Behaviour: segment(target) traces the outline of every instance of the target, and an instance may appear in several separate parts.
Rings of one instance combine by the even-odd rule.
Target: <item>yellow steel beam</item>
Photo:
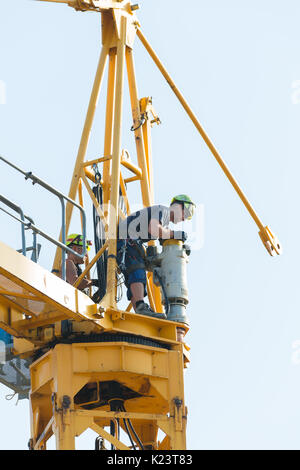
[[[70,187],[69,194],[69,199],[75,200],[76,198],[82,166],[86,153],[90,137],[91,130],[97,105],[102,82],[109,49],[109,45],[103,45],[101,52],[96,74],[90,100],[84,126],[77,156]],[[73,209],[73,204],[66,204],[66,232],[68,232]],[[57,249],[53,265],[53,269],[58,269],[61,261],[61,253],[59,249]],[[60,238],[61,240],[61,233]]]
[[[47,441],[52,434],[53,434],[52,427],[52,426],[54,422],[54,417],[51,417],[51,418],[45,427],[43,431],[39,436],[39,437],[34,446],[34,450],[38,450],[38,449],[42,448],[43,445],[45,441]]]
[[[85,269],[75,282],[73,286],[75,287],[79,287],[78,286],[87,274],[97,261],[103,254],[107,248],[108,246],[108,242],[106,241],[102,248],[99,250],[95,256],[91,261],[86,267]]]
[[[89,427],[120,449],[126,450],[126,446],[117,437],[112,436],[103,429],[113,419],[131,419],[144,445],[150,439],[156,448],[160,445],[153,438],[158,433],[154,431],[159,426],[170,438],[170,449],[185,449],[185,432],[186,409],[184,405],[182,348],[178,347],[175,351],[134,344],[110,342],[106,343],[59,344],[30,366],[32,388],[30,395],[31,415],[32,419],[31,432],[31,440],[32,448],[44,448],[52,430],[56,438],[57,449],[72,450],[75,445],[75,436],[80,434]],[[126,412],[111,411],[108,405],[95,409],[88,410],[81,408],[80,402],[74,400],[75,395],[87,384],[117,380],[139,395],[134,400],[125,399]]]
[[[102,211],[100,203],[97,200],[90,186],[84,173],[82,173],[81,176],[81,178],[87,190],[97,212],[103,223],[106,232],[107,228],[107,221],[105,215],[106,214]]]
[[[138,98],[137,82],[136,81],[135,68],[132,49],[127,47],[126,52],[126,57],[128,81],[130,94],[134,131],[139,168],[142,170],[142,176],[140,180],[143,204],[147,207],[154,203],[154,199],[153,176],[149,166],[151,163],[151,155],[149,141],[147,141],[145,146],[144,135],[148,137],[141,125],[141,113],[140,102]],[[152,275],[148,285],[150,294],[150,298],[157,312],[162,312],[161,294],[159,289],[154,285]],[[126,183],[137,180],[138,176],[125,179]],[[154,242],[150,242],[150,244],[154,244]]]
[[[106,110],[105,125],[104,148],[104,154],[111,156],[112,152],[113,121],[114,117],[115,91],[116,69],[116,48],[111,48],[109,54],[109,63],[108,72],[107,93]],[[111,157],[109,161],[104,162],[103,167],[103,193],[104,213],[107,218],[108,216],[108,205],[111,187]]]
[[[1,289],[0,291],[0,295],[5,296],[11,296],[20,298],[30,300],[38,300],[38,298],[31,294],[28,294],[17,292],[6,290]]]
[[[126,43],[127,21],[125,17],[121,17],[121,24],[120,37],[117,44],[117,57],[116,76],[115,93],[114,116],[112,155],[112,172],[111,191],[109,205],[109,213],[108,236],[109,240],[107,270],[107,301],[110,306],[115,307],[116,305],[115,293],[116,285],[116,246],[118,215],[119,199],[120,177],[121,140],[123,101],[124,72]]]
[[[159,120],[155,114],[153,121],[142,122],[141,114],[152,112],[149,99],[139,101],[132,49],[138,23],[134,13],[135,7],[129,1],[89,0],[41,0],[67,4],[77,10],[100,11],[102,16],[102,48],[68,195],[73,201],[79,194],[79,202],[83,206],[82,181],[106,228],[107,242],[87,266],[73,287],[16,252],[0,243],[0,326],[13,334],[26,338],[37,345],[48,345],[51,333],[58,331],[57,322],[65,318],[72,319],[75,332],[119,333],[145,337],[168,347],[153,347],[121,341],[69,344],[59,344],[30,366],[32,387],[30,396],[31,410],[32,447],[42,449],[51,433],[55,434],[57,449],[75,449],[75,436],[89,427],[120,449],[129,450],[118,438],[110,435],[103,428],[109,421],[126,417],[135,421],[144,442],[151,442],[160,449],[185,449],[185,438],[187,411],[184,400],[183,370],[187,361],[185,346],[177,341],[177,326],[187,329],[186,325],[130,313],[130,303],[126,311],[119,311],[116,304],[116,230],[119,213],[119,193],[121,188],[128,214],[130,210],[125,184],[139,179],[144,207],[154,203],[150,125]],[[177,87],[139,29],[137,34],[221,167],[259,228],[262,241],[272,254],[280,253],[281,247],[270,230],[263,225]],[[127,412],[112,412],[106,404],[103,409],[83,410],[74,401],[75,394],[87,384],[107,380],[118,381],[140,394],[138,399],[128,401]],[[104,146],[104,157],[84,162],[106,64],[109,57]],[[98,306],[76,287],[108,247],[107,294]],[[121,151],[121,131],[125,64],[127,71],[138,166],[125,159]],[[89,167],[95,163],[103,163],[103,176],[104,214],[86,179],[96,180]],[[160,292],[155,287],[150,273],[147,277],[150,304],[158,311],[162,309]],[[66,204],[66,228],[69,229],[73,206]],[[166,433],[166,438],[159,444],[155,438],[158,427]],[[133,177],[124,179],[121,172],[121,165],[133,172]],[[61,254],[57,249],[54,264],[55,270],[60,266]],[[44,328],[42,337],[37,336],[40,325]],[[29,312],[30,318],[24,318],[23,312]],[[24,346],[30,353],[30,343]],[[37,310],[38,301],[42,307]]]
[[[125,178],[124,181],[126,184],[132,182],[136,181],[140,181],[141,179],[141,177],[139,176],[135,176],[133,177]]]
[[[124,444],[119,440],[110,434],[106,431],[100,426],[95,423],[92,423],[89,427],[97,433],[106,440],[107,440],[112,444],[119,450],[130,450],[130,448]]]
[[[83,163],[83,167],[92,166],[94,164],[110,161],[112,157],[110,154],[109,156],[105,156],[100,158],[89,161],[87,161]]]
[[[20,325],[24,328],[26,324],[30,327],[30,322],[41,321],[51,323],[52,319],[50,314],[56,312],[55,316],[75,319],[80,320],[88,320],[94,317],[90,313],[91,308],[96,313],[99,307],[87,296],[83,292],[79,291],[64,281],[16,251],[0,242],[0,289],[5,288],[6,295],[13,296],[16,288],[23,291],[24,295],[20,293],[20,296],[15,297],[13,301],[4,296],[0,297],[0,306],[14,303],[19,315]],[[17,319],[11,319],[7,318],[7,326],[9,330],[13,326]],[[22,319],[24,311],[35,318],[32,319]]]
[[[142,170],[138,167],[135,165],[130,161],[128,159],[122,158],[121,161],[121,165],[122,165],[133,173],[141,179],[142,179]]]
[[[151,206],[151,199],[149,185],[149,181],[147,169],[147,164],[145,150],[144,146],[143,141],[142,129],[140,125],[141,121],[141,117],[137,86],[136,80],[134,63],[133,56],[133,51],[129,48],[126,49],[126,54],[127,72],[131,103],[134,129],[135,140],[137,153],[138,163],[142,173],[141,186],[142,198],[144,206]]]
[[[126,187],[124,179],[122,175],[122,173],[120,173],[120,186],[121,190],[125,205],[127,213],[128,216],[130,213],[130,207],[128,198],[127,194]]]
[[[140,101],[140,113],[146,116],[145,121],[142,126],[143,140],[145,151],[146,160],[147,166],[147,170],[149,185],[149,193],[151,205],[154,203],[154,183],[153,168],[152,157],[151,134],[151,122],[149,118],[149,114],[152,113],[154,117],[154,111],[152,105],[152,98],[142,98]],[[153,299],[154,309],[157,312],[163,312],[162,300],[160,288],[154,284],[153,279],[153,273],[150,273],[149,279],[148,284],[149,282],[148,292],[149,290]],[[150,241],[148,245],[155,245],[155,241]],[[159,119],[156,115],[156,122],[159,123]]]
[[[148,413],[138,412],[121,412],[113,411],[91,410],[77,409],[75,412],[76,415],[81,416],[87,416],[97,418],[122,419],[124,418],[132,420],[142,420],[153,421],[157,420],[164,421],[168,422],[168,416],[163,414]]]
[[[181,104],[203,139],[237,193],[259,229],[259,235],[269,253],[273,256],[276,254],[281,254],[281,246],[277,238],[274,236],[269,228],[264,226],[248,200],[227,166],[217,150],[199,122],[196,116],[179,90],[171,77],[160,60],[143,34],[140,29],[137,29],[137,35],[152,59],[164,77]]]
[[[152,100],[149,98],[144,98],[140,100],[140,110],[141,114],[148,116],[142,126],[143,138],[145,149],[145,153],[146,157],[148,178],[149,182],[150,196],[151,204],[155,203],[154,202],[154,184],[153,169],[152,158],[151,135],[151,125],[149,117],[149,113],[152,108]]]
[[[131,11],[130,6],[130,1],[126,0],[118,0],[114,1],[106,0],[37,0],[39,1],[55,3],[63,3],[69,5],[77,10],[81,10],[83,11],[88,10],[105,11],[109,9],[124,9],[128,12]]]
[[[108,332],[118,334],[141,336],[158,342],[157,348],[125,341],[70,344],[58,344],[31,365],[31,410],[32,448],[45,449],[47,440],[52,432],[55,436],[57,449],[75,449],[75,437],[89,427],[120,449],[130,449],[119,440],[119,436],[112,436],[103,429],[110,420],[125,418],[133,420],[144,442],[158,447],[156,440],[158,424],[170,436],[164,442],[164,447],[169,443],[172,448],[184,448],[185,444],[184,409],[182,374],[185,362],[183,345],[178,342],[176,332],[179,325],[188,330],[185,325],[118,310],[116,303],[116,230],[118,221],[120,188],[129,214],[130,208],[125,183],[138,178],[140,182],[143,204],[149,207],[154,201],[150,137],[149,127],[134,126],[138,165],[125,158],[121,150],[123,95],[125,65],[127,70],[133,120],[136,125],[140,123],[141,113],[133,60],[132,49],[138,23],[134,14],[135,7],[128,1],[80,0],[56,0],[79,10],[102,11],[102,48],[69,190],[69,197],[74,200],[79,196],[79,204],[83,206],[83,183],[106,227],[107,242],[91,261],[86,263],[85,270],[73,287],[16,252],[12,256],[10,251],[0,245],[0,323],[9,331],[23,339],[16,342],[16,351],[30,355],[30,342],[37,347],[48,346],[53,338],[59,339],[61,333],[60,322],[64,319],[72,320],[73,332],[83,334]],[[106,380],[120,381],[140,395],[139,401],[129,399],[127,413],[110,412],[107,405],[101,410],[82,410],[74,401],[74,395],[88,383]],[[109,58],[104,147],[103,157],[85,162],[88,145],[107,60]],[[108,248],[107,293],[99,306],[76,287],[103,253]],[[90,167],[94,164],[103,163],[103,181],[104,209],[102,210],[91,189],[88,180],[96,181]],[[148,276],[149,299],[153,308],[162,307],[159,299],[153,290],[152,279]],[[66,229],[68,233],[72,214],[72,205],[66,204]],[[53,267],[58,270],[61,260],[61,254],[57,249]],[[134,176],[124,180],[120,167],[128,169]],[[29,316],[25,319],[22,312],[29,312]],[[105,206],[108,202],[109,211]],[[41,304],[38,311],[37,303]]]
[[[56,322],[69,318],[63,313],[58,311],[44,314],[41,314],[37,317],[30,319],[25,319],[16,321],[11,323],[11,326],[20,333],[25,333],[23,334],[27,336],[29,330],[43,326],[48,326],[53,324]]]

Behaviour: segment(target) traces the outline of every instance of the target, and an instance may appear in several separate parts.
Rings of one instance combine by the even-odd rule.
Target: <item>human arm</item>
[[[187,237],[186,233],[182,231],[173,231],[166,227],[163,227],[159,220],[154,218],[150,220],[148,228],[149,233],[156,239],[168,240],[169,239],[176,239],[181,240],[184,242],[186,241]]]
[[[166,227],[163,227],[161,223],[160,223],[158,219],[154,218],[150,220],[148,227],[148,231],[154,239],[168,239],[172,238],[173,231]]]
[[[72,260],[68,259],[66,261],[66,281],[72,285],[75,283],[79,276],[78,275],[75,263]],[[92,281],[85,278],[84,278],[77,287],[80,290],[84,290],[84,289],[89,287],[92,285]]]

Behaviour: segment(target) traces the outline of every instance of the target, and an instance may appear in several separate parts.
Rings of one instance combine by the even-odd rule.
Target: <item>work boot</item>
[[[152,310],[149,305],[144,302],[141,302],[136,308],[136,313],[139,314],[148,316],[161,319],[166,319],[166,315],[163,313],[157,313]]]

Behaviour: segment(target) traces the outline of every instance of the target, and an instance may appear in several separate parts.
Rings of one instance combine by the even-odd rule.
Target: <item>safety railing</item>
[[[18,206],[14,203],[6,198],[2,195],[0,195],[0,202],[1,202],[9,207],[19,214],[22,222],[21,227],[22,248],[16,251],[22,253],[25,257],[27,251],[32,251],[32,258],[31,256],[32,261],[37,262],[39,255],[41,245],[37,243],[37,236],[35,232],[33,232],[33,244],[30,248],[26,246],[26,240],[25,233],[26,229],[28,229],[27,225],[34,224],[34,222],[30,216],[24,215],[22,208]],[[20,223],[20,219],[16,217],[12,214],[7,211],[2,207],[0,207],[0,210],[16,220]],[[25,219],[27,219],[29,223],[25,224]]]
[[[20,250],[25,257],[26,254],[26,248],[25,227],[25,217],[29,222],[33,223],[32,219],[24,215],[24,213],[22,209],[14,203],[6,198],[4,196],[0,195],[0,201],[7,206],[12,209],[19,214],[23,224],[21,224],[21,231],[22,245],[22,249]],[[0,206],[0,210],[4,212],[10,216],[18,220],[18,219],[1,207]],[[36,235],[35,238],[33,242],[34,248],[36,248]]]
[[[21,252],[26,256],[25,234],[25,230],[28,229],[32,230],[35,235],[39,235],[51,242],[62,250],[62,279],[66,281],[66,252],[74,254],[82,259],[86,256],[86,217],[84,209],[74,201],[35,175],[31,172],[26,172],[1,156],[0,155],[0,160],[25,176],[25,180],[31,180],[33,184],[37,184],[39,185],[54,195],[60,200],[62,212],[61,219],[61,242],[55,239],[35,225],[32,219],[27,216],[25,216],[21,208],[2,196],[1,195],[0,200],[20,214],[20,218],[17,217],[1,208],[2,211],[5,212],[16,220],[20,222],[22,226],[22,248]],[[66,245],[66,202],[71,203],[74,207],[78,208],[81,214],[82,226],[83,248],[82,255],[76,252]],[[35,237],[34,242],[36,245],[36,239]],[[26,218],[28,222],[25,221]]]

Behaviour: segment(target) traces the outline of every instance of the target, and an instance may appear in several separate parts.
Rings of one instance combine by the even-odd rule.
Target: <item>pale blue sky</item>
[[[272,0],[201,0],[185,2],[177,0],[141,0],[138,15],[144,33],[190,104],[265,225],[269,225],[279,238],[283,247],[282,257],[271,258],[260,241],[257,228],[171,91],[137,40],[135,50],[136,69],[140,96],[150,96],[163,124],[153,130],[155,202],[167,203],[176,193],[187,193],[204,208],[204,243],[202,249],[192,252],[188,269],[190,301],[188,312],[192,326],[186,340],[191,347],[191,364],[185,375],[186,401],[189,409],[187,439],[189,449],[300,449],[300,365],[294,359],[293,342],[300,340],[299,291],[299,164],[300,85],[300,63],[299,2]],[[100,49],[100,15],[76,12],[64,5],[42,3],[26,0],[2,1],[0,5],[0,80],[6,87],[6,104],[0,104],[0,154],[67,193],[70,181]],[[57,236],[59,225],[59,205],[41,190],[1,165],[0,177],[1,193],[21,205],[40,227]],[[25,449],[30,435],[28,402],[5,401],[4,397],[10,391],[0,385],[0,449]],[[103,153],[103,135],[104,85],[88,153],[89,159]],[[1,240],[16,248],[20,247],[19,227],[1,214]],[[130,130],[131,118],[127,91],[124,109],[123,145],[134,157],[134,142]],[[41,264],[50,269],[53,252],[42,240]],[[94,449],[93,433],[81,438],[81,448]]]

